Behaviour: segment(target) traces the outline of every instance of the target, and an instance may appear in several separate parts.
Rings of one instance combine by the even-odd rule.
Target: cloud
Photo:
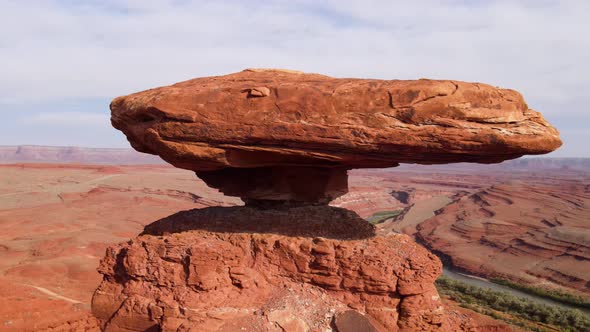
[[[0,62],[3,75],[0,79],[0,100],[15,102],[75,97],[80,98],[110,97],[198,76],[228,73],[248,67],[285,67],[334,75],[405,79],[427,77],[482,81],[519,90],[541,107],[544,101],[558,102],[590,95],[590,67],[585,62],[590,56],[590,41],[581,32],[590,31],[589,20],[585,16],[590,8],[588,1],[549,2],[545,1],[516,2],[508,1],[472,2],[448,1],[405,2],[399,1],[222,1],[32,1],[4,2],[0,15]]]
[[[110,116],[107,114],[80,112],[41,112],[24,116],[19,119],[21,124],[28,125],[37,125],[60,126],[85,126],[110,127]]]
[[[562,117],[588,119],[585,108],[590,91],[590,38],[589,1],[507,0],[484,1],[296,0],[241,1],[183,0],[26,0],[18,1],[0,0],[0,112],[9,113],[15,109],[31,109],[32,105],[55,104],[70,100],[106,100],[101,110],[107,111],[108,100],[116,96],[196,77],[230,73],[250,67],[276,67],[323,73],[338,77],[365,77],[391,79],[442,78],[484,82],[521,91],[531,107],[540,111],[552,121]],[[106,118],[91,114],[88,118],[52,112],[42,116],[43,108],[31,111],[21,111],[19,116],[29,116],[28,121],[95,124],[100,121],[108,126]],[[75,112],[85,112],[81,106]]]

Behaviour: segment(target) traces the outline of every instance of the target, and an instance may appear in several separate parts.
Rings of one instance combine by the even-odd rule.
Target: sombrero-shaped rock
[[[342,79],[287,70],[250,69],[241,72],[222,76],[200,78],[116,98],[111,104],[113,126],[124,132],[133,147],[139,151],[155,154],[177,167],[193,170],[208,183],[228,194],[249,198],[304,201],[326,201],[346,191],[346,169],[396,166],[400,163],[439,164],[458,162],[494,163],[528,154],[543,154],[554,150],[561,145],[558,132],[537,112],[529,109],[519,92],[483,84],[446,80],[406,80]],[[318,186],[312,192],[324,192],[319,196],[307,193],[299,196],[293,192],[309,192],[308,186]]]

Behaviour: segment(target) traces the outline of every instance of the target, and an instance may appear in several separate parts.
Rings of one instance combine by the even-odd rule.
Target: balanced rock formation
[[[377,236],[373,227],[353,212],[326,204],[347,192],[347,170],[355,168],[396,166],[401,163],[497,162],[526,155],[550,152],[561,144],[558,134],[538,113],[529,109],[517,92],[475,83],[424,80],[400,81],[337,79],[320,75],[281,70],[247,70],[236,74],[198,79],[117,98],[111,104],[113,126],[123,131],[135,150],[158,155],[175,166],[192,170],[210,186],[228,195],[240,197],[247,206],[209,208],[181,212],[148,225],[139,237],[108,250],[99,270],[105,278],[93,296],[92,311],[106,331],[350,331],[361,328],[371,331],[466,331],[465,324],[446,314],[433,283],[442,271],[440,261],[405,235],[395,234]]]
[[[404,163],[437,164],[455,162],[494,163],[528,154],[543,154],[554,150],[562,144],[557,131],[547,123],[539,113],[529,109],[519,92],[478,83],[426,80],[405,81],[399,80],[338,79],[321,75],[282,70],[252,69],[224,76],[200,78],[117,98],[111,104],[113,126],[124,132],[133,147],[139,151],[158,155],[175,166],[196,171],[205,182],[229,195],[242,197],[251,202],[258,200],[274,200],[317,203],[326,203],[346,192],[346,170],[354,168],[391,167]]]

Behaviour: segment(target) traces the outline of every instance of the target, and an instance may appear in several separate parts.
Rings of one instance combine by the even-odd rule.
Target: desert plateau
[[[474,166],[463,164],[452,166],[405,166],[388,169],[350,171],[350,191],[333,202],[332,206],[350,209],[367,219],[383,214],[376,227],[379,233],[407,233],[438,255],[449,269],[485,278],[502,278],[524,284],[582,294],[590,293],[587,278],[590,272],[587,254],[588,212],[590,161],[581,159],[528,158],[489,166],[478,166],[479,172],[472,172]],[[5,304],[0,314],[2,321],[0,331],[100,330],[90,311],[92,295],[101,280],[97,267],[107,247],[121,243],[142,232],[146,225],[180,211],[203,207],[242,205],[240,200],[227,197],[208,187],[191,172],[168,166],[154,159],[151,165],[133,165],[134,158],[108,161],[111,151],[102,151],[104,164],[89,164],[83,152],[77,164],[56,163],[60,157],[47,155],[43,147],[35,147],[45,159],[31,159],[27,162],[14,164],[11,159],[0,167],[2,195],[0,217],[3,229],[0,242],[2,281],[1,294]],[[445,304],[449,311],[470,319],[470,325],[483,331],[510,330],[507,324],[459,307],[449,299]],[[496,224],[511,228],[510,232],[495,231]],[[517,213],[509,207],[518,203]]]

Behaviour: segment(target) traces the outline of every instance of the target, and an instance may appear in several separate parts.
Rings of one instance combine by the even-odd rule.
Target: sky
[[[561,133],[565,145],[549,156],[558,157],[590,157],[590,113],[586,106],[590,91],[590,1],[470,1],[284,0],[245,1],[135,0],[0,0],[0,145],[31,144],[100,147],[129,147],[125,137],[110,126],[108,105],[114,97],[202,76],[221,75],[255,67],[292,69],[341,77],[392,79],[432,78],[480,82],[521,91],[530,107],[541,112]]]

